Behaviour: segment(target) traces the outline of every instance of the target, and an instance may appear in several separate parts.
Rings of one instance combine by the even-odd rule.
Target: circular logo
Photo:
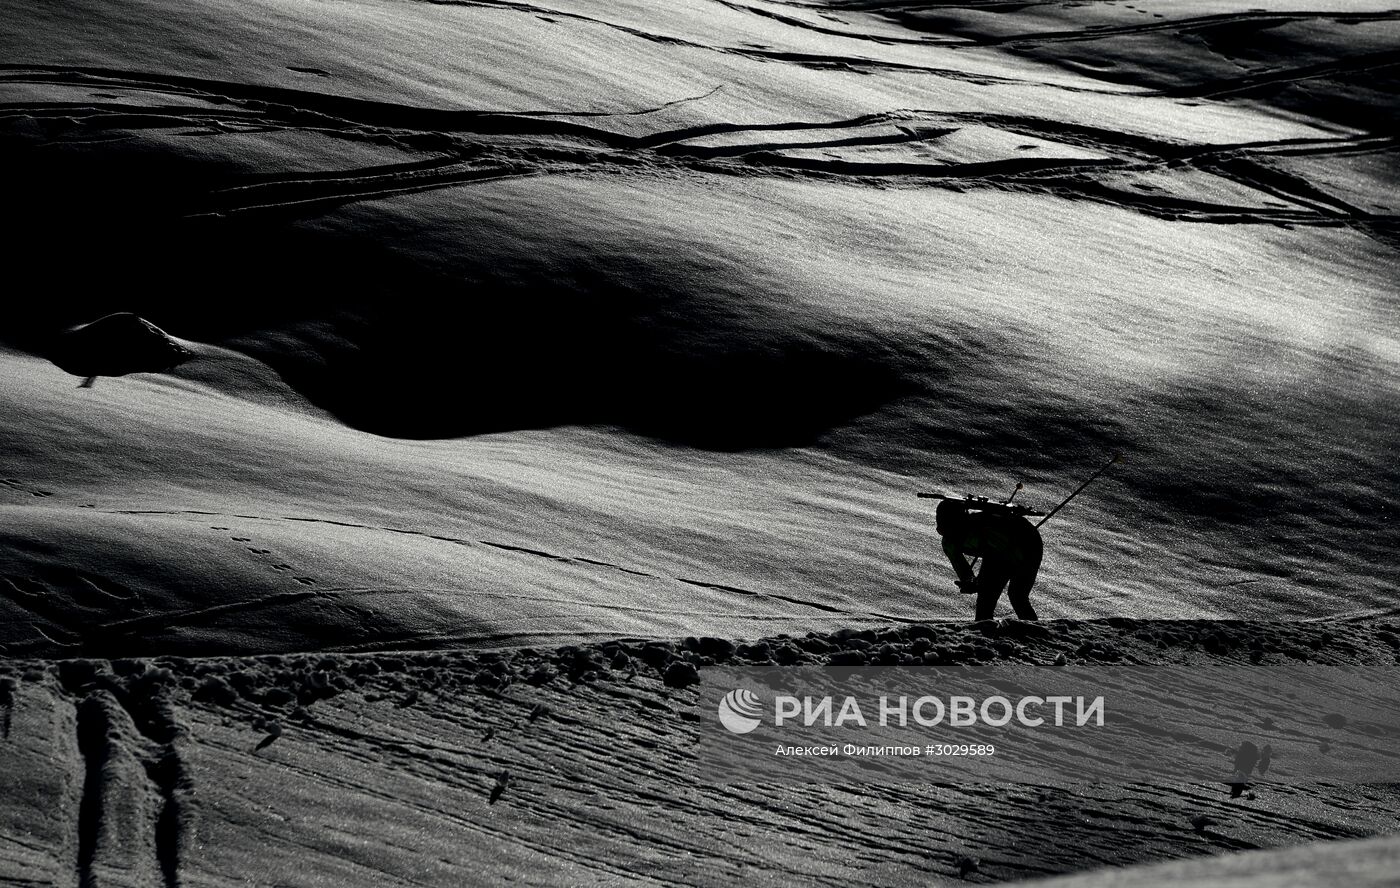
[[[736,734],[746,734],[759,727],[762,710],[761,701],[757,695],[746,689],[736,689],[725,695],[717,706],[719,719],[725,728]]]

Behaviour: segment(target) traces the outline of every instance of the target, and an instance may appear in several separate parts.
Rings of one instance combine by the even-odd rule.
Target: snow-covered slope
[[[44,884],[333,885],[665,884],[926,885],[1031,878],[1076,870],[1368,836],[1394,829],[1395,786],[1261,782],[1237,800],[1223,784],[1046,785],[978,784],[721,785],[696,769],[695,744],[715,716],[692,691],[661,680],[677,661],[711,668],[695,645],[622,640],[582,647],[497,653],[463,651],[104,661],[0,662],[4,769],[0,769],[0,874]],[[965,624],[935,626],[929,654],[944,662],[1049,662],[1062,655],[1079,668],[1102,668],[1106,663],[1245,664],[1252,646],[1268,650],[1266,664],[1303,655],[1318,663],[1394,669],[1395,635],[1347,623],[1263,625],[1053,622],[1044,633],[989,639]],[[790,648],[799,662],[822,664],[834,649],[858,650],[865,637],[842,634],[782,638],[717,655],[730,666],[764,659],[772,649]],[[917,650],[906,632],[882,632],[877,641],[902,658]],[[1127,869],[1088,884],[1157,884]],[[1279,736],[1297,739],[1303,722],[1280,720]],[[1302,868],[1293,884],[1325,884]],[[1210,874],[1208,866],[1174,871]]]
[[[655,750],[687,736],[649,718],[676,703],[646,674],[640,690],[541,689],[548,705],[580,712],[507,753],[470,741],[496,699],[472,690],[489,648],[524,667],[558,645],[705,635],[738,639],[967,618],[917,490],[1010,494],[1046,509],[1121,449],[1126,459],[1046,526],[1047,556],[1034,599],[1044,617],[1189,619],[1322,620],[1342,633],[1397,614],[1397,267],[1395,94],[1397,2],[1286,1],[1261,9],[1215,0],[932,4],[857,0],[171,2],[0,3],[0,152],[10,296],[0,317],[0,655],[13,659],[0,771],[16,785],[0,852],[28,878],[77,883],[110,866],[136,884],[276,878],[311,852],[310,881],[575,882],[635,879],[663,863],[672,881],[731,882],[736,859],[772,875],[900,883],[951,875],[961,854],[980,855],[991,878],[1029,877],[1148,859],[1377,833],[1394,821],[1392,795],[1298,794],[1236,841],[1210,843],[1181,825],[1204,797],[1194,789],[1148,787],[1048,820],[1035,796],[968,786],[949,794],[712,797],[659,778]],[[89,389],[46,359],[60,330],[118,310],[145,316],[196,353],[170,372],[101,378]],[[193,697],[213,674],[301,684],[351,676],[314,718],[251,759],[249,725],[293,711],[256,693]],[[531,818],[478,812],[483,780],[502,767],[525,772],[576,738],[600,775],[583,789],[530,776]],[[988,824],[1000,837],[1037,829],[1034,849],[999,861],[975,835]],[[1126,841],[1103,830],[1127,813],[1146,820]],[[182,826],[189,780],[200,795],[198,829]],[[618,722],[639,758],[607,745]],[[229,659],[128,663],[159,655]]]
[[[1050,888],[1099,888],[1128,884],[1201,888],[1278,888],[1282,886],[1309,888],[1342,884],[1380,888],[1394,883],[1396,869],[1400,862],[1400,841],[1392,836],[1362,840],[1311,843],[1298,847],[1266,852],[1243,852],[1204,859],[1099,871],[1029,883]]]
[[[1117,448],[1128,462],[1053,524],[1040,596],[1055,615],[1296,617],[1392,611],[1396,360],[1392,219],[1380,198],[1394,182],[1388,136],[1262,105],[1255,94],[1186,99],[1047,64],[966,32],[990,12],[947,34],[904,29],[905,14],[764,4],[576,5],[274,2],[172,6],[156,3],[13,5],[3,39],[6,171],[26,299],[10,309],[9,342],[35,355],[55,329],[114,310],[134,310],[205,350],[169,376],[110,379],[87,391],[37,357],[5,353],[5,642],[18,652],[305,649],[391,642],[618,632],[752,634],[779,617],[804,630],[839,620],[961,615],[966,602],[944,593],[918,488],[1000,492],[1023,480],[1030,503],[1047,507]],[[1388,34],[1390,7],[1373,3],[1362,15],[1230,15],[1230,27]],[[1173,16],[1145,30],[1115,25],[1100,38],[1040,40],[1041,53],[1113,44],[1130,31],[1166,41],[1201,33]],[[1054,31],[1036,16],[1075,14],[1037,5],[1017,28]]]

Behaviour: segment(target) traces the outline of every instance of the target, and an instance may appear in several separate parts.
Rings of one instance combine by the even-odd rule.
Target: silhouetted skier
[[[965,501],[944,499],[936,509],[936,530],[942,537],[942,546],[958,577],[958,584],[964,591],[977,593],[975,619],[979,621],[992,619],[1003,588],[1008,587],[1008,597],[1019,619],[1036,621],[1037,615],[1029,601],[1029,594],[1035,581],[1042,558],[1043,546],[1039,531],[1024,516],[989,510],[980,510]],[[981,574],[975,574],[967,559],[969,555],[982,558]]]

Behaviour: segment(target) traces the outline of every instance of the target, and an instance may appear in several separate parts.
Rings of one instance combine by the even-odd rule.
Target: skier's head
[[[958,529],[963,523],[967,513],[967,504],[958,500],[944,500],[940,502],[936,510],[936,530],[941,535],[956,533]]]

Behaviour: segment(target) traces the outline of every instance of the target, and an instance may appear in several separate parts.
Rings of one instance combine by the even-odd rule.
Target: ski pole
[[[1120,461],[1122,456],[1121,452],[1116,452],[1108,463],[1094,473],[1068,496],[1041,519],[1034,527],[1038,528],[1045,523],[1109,468],[1114,464]]]

